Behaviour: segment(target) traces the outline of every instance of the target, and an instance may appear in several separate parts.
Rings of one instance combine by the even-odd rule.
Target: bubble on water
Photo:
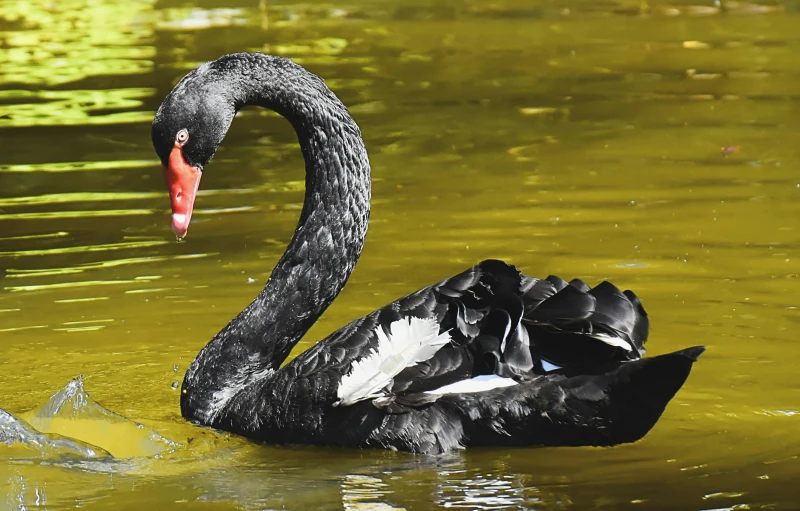
[[[176,381],[174,381],[171,385],[171,387],[173,390],[178,389],[179,385],[180,384]]]

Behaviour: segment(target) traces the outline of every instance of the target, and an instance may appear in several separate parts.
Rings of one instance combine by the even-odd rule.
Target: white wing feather
[[[616,336],[612,336],[604,333],[596,333],[589,336],[595,339],[599,340],[611,346],[618,347],[624,349],[629,352],[633,350],[633,349],[630,343],[621,338]]]
[[[363,400],[380,397],[383,389],[392,383],[393,378],[404,369],[429,359],[435,355],[437,351],[451,340],[449,332],[439,333],[439,324],[433,319],[422,319],[414,317],[408,317],[392,323],[389,329],[391,333],[387,336],[382,327],[378,325],[376,332],[378,342],[376,348],[370,351],[368,355],[352,362],[350,372],[342,378],[337,393],[338,400],[333,406],[347,406]]]

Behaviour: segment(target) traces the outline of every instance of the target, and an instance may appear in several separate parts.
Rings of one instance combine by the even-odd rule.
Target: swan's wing
[[[375,422],[363,421],[364,427],[352,432],[368,446],[384,448],[391,447],[423,453],[439,453],[466,446],[490,445],[494,446],[581,445],[607,446],[639,440],[653,427],[674,395],[681,387],[688,376],[693,363],[703,351],[703,347],[695,347],[668,354],[616,364],[596,374],[569,376],[551,373],[532,381],[505,388],[497,388],[479,393],[462,393],[443,396],[432,406],[405,408],[406,413],[390,413],[380,417],[381,428],[374,428]],[[341,436],[346,436],[358,421],[359,415],[374,407],[353,407],[351,416],[341,415],[332,426],[340,428]]]
[[[371,399],[378,406],[403,401],[403,396],[416,395],[414,404],[445,394],[483,391],[533,379],[557,366],[580,372],[591,372],[609,362],[639,358],[647,333],[647,317],[637,298],[605,282],[592,289],[579,281],[567,283],[556,277],[540,280],[526,277],[513,267],[500,261],[488,260],[450,278],[402,298],[344,327],[310,349],[284,368],[294,378],[323,379],[329,396],[336,405],[344,406]]]

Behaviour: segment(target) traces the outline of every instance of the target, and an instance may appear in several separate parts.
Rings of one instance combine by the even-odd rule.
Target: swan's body
[[[592,289],[577,280],[568,284],[555,276],[542,280],[527,277],[502,261],[485,261],[458,275],[400,299],[345,326],[281,367],[289,352],[342,289],[360,255],[368,224],[370,193],[369,162],[358,127],[338,99],[319,78],[286,59],[258,54],[233,54],[203,65],[186,76],[164,101],[153,124],[153,142],[163,164],[173,206],[173,229],[180,238],[186,234],[202,169],[210,161],[238,109],[251,103],[270,108],[287,117],[297,132],[306,163],[306,199],[295,234],[260,295],[202,350],[186,373],[181,394],[181,412],[189,420],[267,442],[368,447],[435,453],[471,445],[611,445],[640,439],[655,424],[668,402],[682,385],[702,347],[642,360],[648,329],[648,319],[636,295],[605,282]]]

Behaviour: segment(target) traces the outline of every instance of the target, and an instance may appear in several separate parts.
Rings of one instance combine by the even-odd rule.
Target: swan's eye
[[[188,141],[189,137],[188,131],[185,129],[183,129],[177,133],[176,138],[176,142],[182,145],[183,144],[187,141]]]

